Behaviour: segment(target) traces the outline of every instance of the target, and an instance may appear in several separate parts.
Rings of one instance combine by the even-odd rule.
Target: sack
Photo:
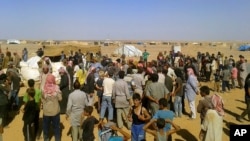
[[[114,135],[116,136],[111,136],[108,141],[123,141],[123,137],[119,136]]]
[[[100,132],[99,135],[100,141],[111,141],[109,139],[113,136],[114,132],[110,127],[111,126],[116,124],[112,122],[107,122],[109,123],[106,123],[103,127],[99,132]]]

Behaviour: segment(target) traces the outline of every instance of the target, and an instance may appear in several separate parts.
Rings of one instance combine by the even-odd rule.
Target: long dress
[[[62,93],[62,100],[60,102],[60,112],[61,114],[65,114],[67,106],[68,98],[69,95],[71,91],[71,89],[69,81],[71,81],[68,79],[70,79],[67,74],[68,73],[63,73],[65,74],[61,75],[61,80],[59,86]]]
[[[209,109],[206,114],[205,118],[201,126],[202,130],[206,131],[205,137],[204,137],[203,141],[222,141],[222,134],[223,124],[223,120],[222,116],[219,115],[216,110]]]

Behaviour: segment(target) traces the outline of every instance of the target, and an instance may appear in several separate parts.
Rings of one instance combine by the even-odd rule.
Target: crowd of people
[[[28,80],[28,88],[23,98],[24,106],[19,102],[20,78],[18,71],[20,66],[11,55],[10,51],[7,51],[6,56],[1,57],[0,91],[0,113],[0,141],[2,136],[5,118],[8,116],[8,110],[10,106],[15,110],[19,110],[20,106],[23,113],[23,133],[25,141],[35,140],[40,138],[38,132],[39,126],[42,126],[43,136],[44,141],[50,141],[50,136],[49,129],[52,124],[54,136],[56,141],[61,141],[60,115],[65,115],[71,126],[70,133],[73,141],[93,141],[97,138],[94,134],[94,128],[98,127],[99,131],[98,136],[103,140],[110,138],[114,138],[126,140],[139,141],[146,140],[146,133],[152,134],[157,141],[173,140],[171,134],[178,132],[182,128],[174,123],[174,118],[181,118],[189,106],[189,120],[196,120],[196,112],[200,113],[201,122],[201,129],[199,137],[203,140],[212,141],[222,141],[222,123],[224,114],[222,97],[216,94],[210,95],[210,88],[207,86],[200,86],[200,81],[210,82],[214,81],[214,91],[220,93],[229,92],[237,86],[240,88],[245,88],[247,109],[238,118],[240,121],[247,113],[250,121],[250,75],[247,76],[246,61],[243,55],[239,55],[240,61],[234,61],[232,54],[229,59],[218,51],[218,55],[198,52],[196,56],[186,56],[180,52],[174,53],[174,51],[159,53],[156,60],[148,61],[149,54],[146,49],[137,62],[132,59],[127,59],[125,55],[113,60],[107,56],[102,56],[100,52],[95,54],[88,52],[85,55],[80,49],[67,55],[62,51],[60,60],[63,65],[58,71],[61,77],[59,84],[57,84],[55,77],[52,73],[51,61],[48,57],[42,57],[38,63],[40,75],[39,88],[35,87],[35,81],[32,79]],[[19,61],[27,61],[27,55],[23,55],[29,51],[24,50],[22,57]],[[197,108],[195,103],[197,94],[203,97],[199,102]],[[42,125],[39,125],[39,118],[40,110],[43,110]],[[92,113],[95,107],[100,117],[93,116]],[[132,132],[130,134],[122,130],[124,126]],[[114,131],[119,131],[122,137],[117,136]],[[42,49],[37,52],[43,56]],[[6,74],[2,70],[2,68],[7,68]],[[95,94],[98,99],[95,106]],[[185,98],[188,103],[187,107],[184,103]],[[8,63],[6,64],[6,57],[8,57]],[[211,120],[211,116],[216,117]],[[13,56],[17,56],[16,52]]]

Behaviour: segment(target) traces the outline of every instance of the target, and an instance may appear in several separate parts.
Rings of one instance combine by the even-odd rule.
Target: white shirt
[[[114,86],[115,81],[111,78],[106,77],[105,79],[104,77],[103,84],[103,95],[106,96],[112,96],[113,84]]]

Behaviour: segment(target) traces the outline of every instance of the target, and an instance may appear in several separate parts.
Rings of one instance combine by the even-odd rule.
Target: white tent
[[[137,56],[142,56],[142,51],[136,48],[135,46],[131,45],[124,45],[120,47],[115,50],[114,53],[115,54],[121,55],[124,54],[129,57],[135,56],[139,57]]]

